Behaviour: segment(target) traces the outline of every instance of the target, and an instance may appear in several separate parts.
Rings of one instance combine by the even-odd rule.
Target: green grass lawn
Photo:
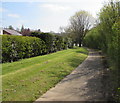
[[[38,98],[44,93],[52,87],[54,86],[62,79],[67,75],[71,73],[80,63],[82,63],[87,56],[88,52],[86,49],[82,48],[73,48],[75,49],[71,49],[55,52],[57,53],[54,53],[46,55],[34,57],[33,58],[25,59],[16,62],[10,63],[6,63],[2,64],[2,71],[3,73],[1,77],[0,78],[2,77],[3,83],[2,81],[3,93],[2,97],[3,101],[34,101]]]

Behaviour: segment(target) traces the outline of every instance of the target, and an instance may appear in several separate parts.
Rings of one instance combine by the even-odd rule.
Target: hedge
[[[37,37],[41,39],[45,42],[46,46],[46,53],[50,53],[55,52],[61,50],[67,49],[68,48],[72,48],[73,47],[72,42],[70,39],[66,38],[63,37],[59,35],[55,35],[48,33],[34,32],[32,32],[30,36],[35,37]]]
[[[71,40],[58,35],[53,35],[49,33],[32,32],[31,35],[33,37],[24,36],[20,36],[6,35],[2,35],[2,62],[11,62],[16,61],[20,59],[28,58],[41,55],[50,53],[66,49],[68,48],[72,48],[73,46]]]
[[[9,62],[16,61],[20,59],[32,57],[44,54],[45,51],[46,53],[46,46],[43,40],[40,39],[35,37],[30,37],[20,36],[6,35],[2,35],[2,62]]]
[[[109,3],[104,5],[99,14],[99,19],[100,21],[98,25],[90,31],[89,31],[84,39],[84,45],[89,47],[97,49],[101,49],[103,53],[107,56],[107,60],[109,68],[109,72],[108,74],[110,79],[109,80],[109,84],[111,85],[108,89],[111,93],[110,97],[117,103],[119,102],[120,103],[120,70],[120,5],[119,7],[120,2],[116,0],[110,1]]]

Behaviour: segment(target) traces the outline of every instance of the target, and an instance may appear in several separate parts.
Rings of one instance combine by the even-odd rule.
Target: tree
[[[60,26],[62,27],[59,27],[59,31],[61,34],[64,33],[64,27]]]
[[[24,29],[22,32],[22,35],[25,36],[30,36],[31,32],[29,28],[28,29]]]
[[[41,30],[39,29],[36,31],[41,32]]]
[[[111,98],[116,99],[112,101],[120,102],[120,90],[119,92],[120,84],[120,51],[120,2],[117,0],[111,0],[110,2],[104,5],[100,11],[99,16],[99,25],[94,28],[95,29],[90,30],[84,39],[85,41],[85,46],[87,46],[91,48],[96,48],[96,47],[102,50],[102,52],[108,57],[106,58],[108,63],[107,65],[109,66],[109,72],[108,74],[110,78],[109,79],[111,87],[109,88],[108,89],[109,93],[109,97],[113,97]],[[106,68],[108,68],[107,66]]]
[[[24,26],[22,24],[21,30],[21,34],[24,29]]]
[[[8,28],[12,30],[14,30],[14,29],[11,24]]]
[[[21,34],[24,36],[30,36],[31,32],[29,28],[28,29],[24,28],[24,26],[22,24],[21,30]]]
[[[80,44],[79,45],[80,48],[81,46],[82,41],[85,36],[87,31],[88,31],[91,26],[91,22],[90,24],[92,17],[88,12],[84,11],[78,11],[80,12],[76,12],[75,15],[70,18],[70,25],[67,30],[68,31],[69,31],[71,35],[72,33],[72,37],[73,37],[76,44]]]
[[[20,29],[18,28],[15,29],[17,30],[15,31],[20,32]]]

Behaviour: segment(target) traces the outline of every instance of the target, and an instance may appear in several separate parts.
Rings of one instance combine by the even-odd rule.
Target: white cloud
[[[68,6],[63,6],[55,4],[43,4],[42,7],[43,7],[54,12],[58,12],[65,11],[72,9]]]
[[[19,18],[20,16],[17,14],[8,14],[9,17],[15,18]]]

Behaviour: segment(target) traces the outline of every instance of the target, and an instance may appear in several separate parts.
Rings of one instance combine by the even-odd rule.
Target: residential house
[[[5,35],[3,34],[10,35],[15,35],[22,36],[22,34],[21,34],[15,30],[10,29],[6,28],[2,28],[4,29],[0,29],[0,35]]]

